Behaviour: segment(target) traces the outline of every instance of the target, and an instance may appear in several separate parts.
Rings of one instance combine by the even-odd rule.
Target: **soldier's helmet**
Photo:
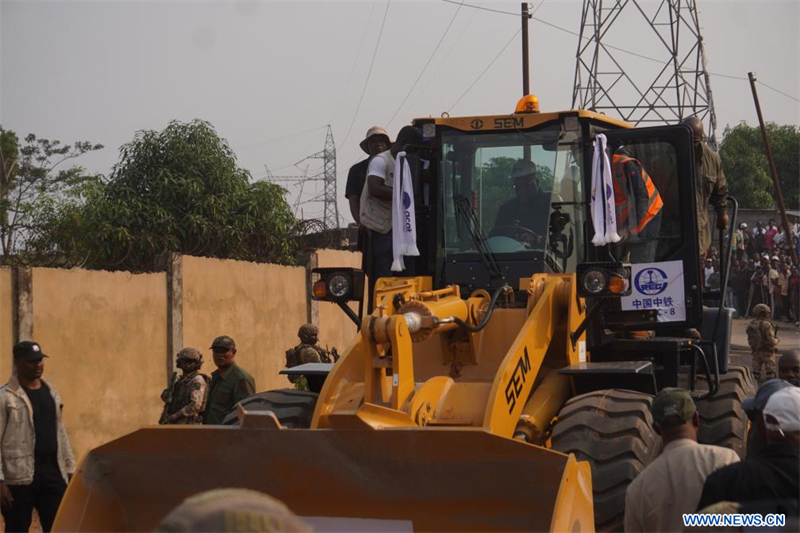
[[[309,323],[310,324],[305,324],[300,327],[298,332],[298,336],[303,343],[315,343],[317,339],[319,332],[318,328],[314,325]]]
[[[203,362],[202,355],[200,351],[196,349],[191,347],[187,347],[179,351],[176,359],[179,361],[183,360],[200,364]]]
[[[771,315],[771,311],[768,305],[762,303],[755,306],[753,310],[753,315],[757,318],[767,318]]]

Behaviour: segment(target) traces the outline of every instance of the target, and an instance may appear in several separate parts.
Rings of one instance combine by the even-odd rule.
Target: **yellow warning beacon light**
[[[531,94],[525,96],[519,100],[516,106],[515,114],[538,113],[540,112],[539,104],[539,100],[537,96]]]

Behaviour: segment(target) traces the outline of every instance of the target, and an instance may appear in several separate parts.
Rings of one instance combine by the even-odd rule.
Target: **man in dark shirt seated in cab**
[[[500,206],[494,227],[489,236],[505,236],[513,238],[532,247],[542,247],[547,229],[550,206],[550,195],[541,191],[539,187],[536,166],[531,160],[519,159],[515,163],[512,169],[511,177],[514,183],[515,197]]]

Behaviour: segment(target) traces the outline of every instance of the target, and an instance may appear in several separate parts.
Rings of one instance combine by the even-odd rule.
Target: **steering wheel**
[[[540,235],[529,228],[517,225],[503,225],[499,226],[495,226],[490,232],[489,237],[498,236],[504,236],[513,238],[528,245],[533,249],[535,245],[539,245]],[[527,235],[530,239],[520,239],[519,236],[520,233]]]

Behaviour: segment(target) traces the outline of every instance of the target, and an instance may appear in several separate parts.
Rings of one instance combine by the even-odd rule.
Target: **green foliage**
[[[68,255],[75,262],[93,268],[151,271],[161,268],[166,252],[252,261],[292,263],[296,244],[291,234],[297,222],[284,198],[285,191],[275,184],[264,182],[249,184],[250,172],[238,166],[234,153],[208,122],[196,120],[189,123],[173,121],[162,131],[142,131],[120,149],[120,158],[107,180],[87,182],[73,201],[53,206],[49,214],[49,238],[41,243],[40,249],[50,254]]]
[[[775,193],[760,128],[740,123],[737,127],[726,127],[720,149],[724,172],[728,181],[730,195],[736,197],[742,208],[753,208],[772,209],[776,207]],[[800,127],[788,125],[780,126],[774,123],[767,123],[767,129],[786,207],[790,209],[800,209]]]
[[[64,163],[92,151],[100,150],[104,146],[83,141],[72,144],[63,144],[57,140],[40,139],[33,134],[27,135],[21,146],[16,133],[0,129],[0,167],[2,178],[0,185],[0,250],[3,262],[10,262],[13,255],[16,260],[27,258],[30,245],[35,236],[42,233],[43,213],[49,210],[61,198],[68,196],[71,191],[97,178],[86,174],[85,169],[78,166],[63,168]]]

